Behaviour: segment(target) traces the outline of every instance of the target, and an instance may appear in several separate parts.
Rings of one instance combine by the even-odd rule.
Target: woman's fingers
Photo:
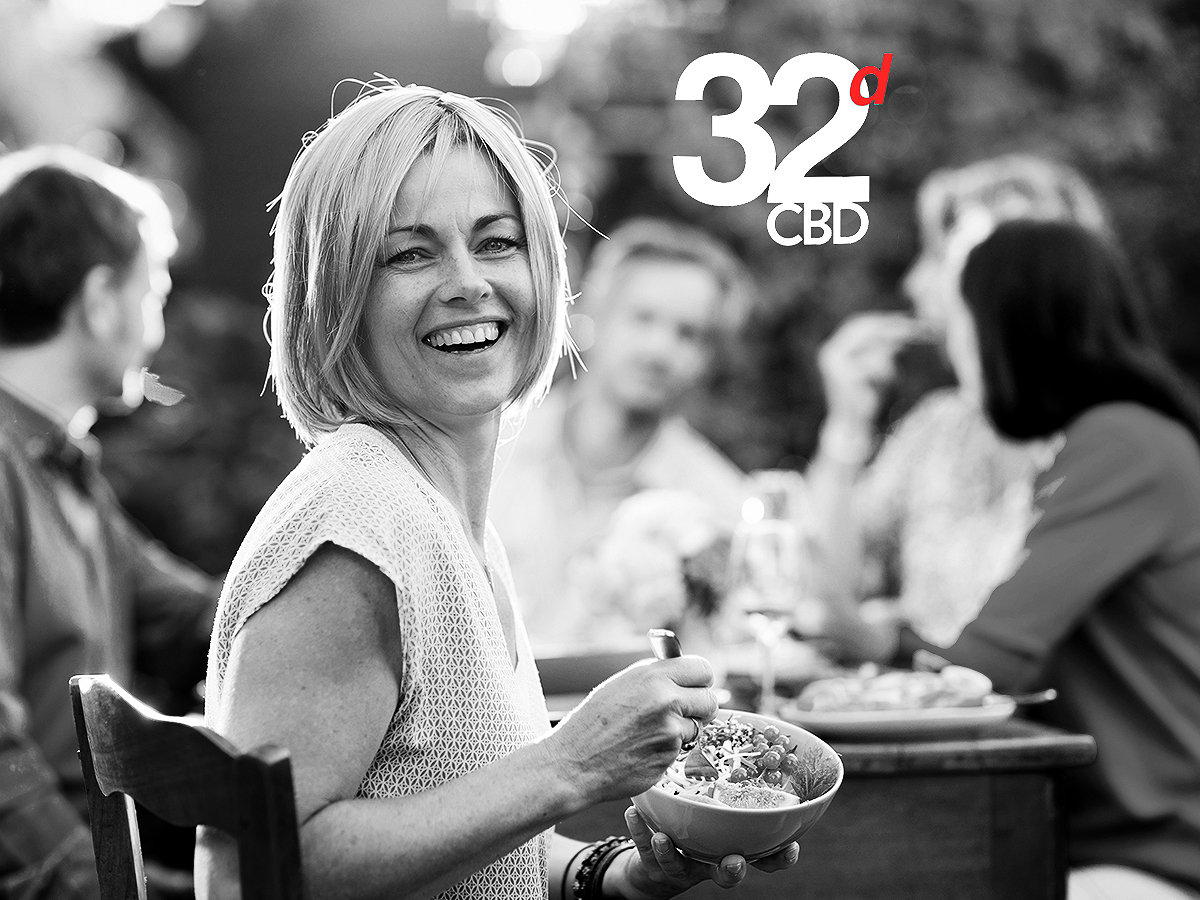
[[[642,865],[647,872],[659,871],[654,880],[664,877],[677,886],[685,886],[709,878],[723,888],[736,887],[745,877],[748,867],[745,857],[735,854],[724,857],[717,866],[688,860],[676,848],[668,835],[652,830],[633,806],[627,808],[624,815],[627,828],[636,846]],[[775,854],[753,865],[767,872],[785,868],[795,863],[798,846],[794,843]]]
[[[765,872],[773,872],[788,868],[796,863],[799,856],[800,848],[798,842],[792,842],[775,853],[755,861],[752,864],[755,868]]]
[[[644,866],[653,866],[657,863],[652,844],[653,833],[637,811],[636,807],[630,806],[625,811],[624,816],[627,828]]]
[[[602,683],[550,733],[546,742],[556,762],[574,784],[586,784],[591,802],[637,795],[656,782],[675,758],[682,744],[696,736],[699,728],[714,717],[719,705],[712,689],[713,671],[708,661],[694,655],[633,665]]]
[[[818,352],[818,365],[824,385],[830,416],[860,423],[866,429],[877,412],[882,388],[894,378],[896,354],[905,344],[929,330],[929,326],[907,315],[896,313],[867,313],[850,318],[828,339]]]
[[[836,367],[847,362],[893,355],[903,344],[929,332],[930,326],[907,315],[893,314],[865,314],[853,317],[843,324],[826,343],[819,354],[826,366]]]
[[[723,858],[719,865],[715,866],[712,876],[712,880],[723,888],[729,888],[737,886],[744,879],[747,868],[746,860],[740,855],[733,854]]]
[[[685,879],[688,873],[685,859],[676,849],[670,839],[666,834],[659,832],[652,836],[651,843],[656,861],[660,869],[672,879],[681,880]]]
[[[703,657],[694,655],[688,655],[654,662],[649,665],[658,667],[667,674],[669,678],[679,686],[685,688],[709,688],[713,684],[715,675],[711,663]]]

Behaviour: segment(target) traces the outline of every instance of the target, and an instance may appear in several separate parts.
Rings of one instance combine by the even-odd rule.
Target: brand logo
[[[767,217],[766,227],[773,240],[786,247],[798,244],[851,244],[864,237],[870,222],[862,204],[869,201],[869,176],[813,176],[808,173],[858,132],[867,117],[869,106],[884,102],[893,53],[884,54],[881,65],[858,68],[841,56],[820,52],[803,53],[786,61],[771,79],[757,62],[739,54],[720,52],[701,56],[684,68],[676,87],[676,100],[699,101],[710,80],[723,76],[735,79],[741,91],[741,103],[731,113],[712,115],[712,136],[737,141],[745,153],[745,167],[739,176],[728,182],[714,181],[706,173],[700,156],[673,156],[674,171],[681,188],[697,201],[712,206],[739,206],[754,201],[766,190],[768,203],[777,204]],[[826,78],[836,86],[839,103],[832,118],[778,162],[776,149],[770,134],[757,123],[772,105],[796,105],[800,87],[810,78]],[[780,233],[778,220],[783,212],[800,216],[800,231],[786,236]],[[849,212],[857,216],[857,230],[848,236],[843,230]],[[875,76],[875,89],[869,90],[868,75]]]

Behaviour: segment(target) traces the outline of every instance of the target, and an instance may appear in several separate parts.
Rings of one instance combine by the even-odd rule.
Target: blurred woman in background
[[[828,403],[817,452],[806,473],[822,548],[824,590],[863,600],[886,595],[891,603],[868,603],[850,620],[835,614],[846,606],[834,604],[826,625],[844,656],[887,662],[896,651],[897,621],[906,623],[923,639],[950,644],[1016,564],[1029,525],[1034,478],[1053,456],[1053,438],[1015,441],[997,434],[984,415],[977,389],[960,378],[959,387],[930,392],[898,422],[876,451],[876,425],[885,393],[896,375],[896,354],[913,342],[941,344],[967,249],[997,223],[1018,217],[1076,222],[1098,234],[1110,233],[1101,203],[1080,175],[1066,165],[1026,155],[1008,155],[930,174],[918,191],[917,208],[922,251],[903,280],[903,290],[913,304],[916,317],[900,313],[865,313],[849,319],[823,346],[818,357]]]
[[[714,867],[685,860],[664,835],[653,835],[632,810],[626,817],[633,839],[582,845],[553,835],[553,824],[601,800],[629,797],[651,786],[716,709],[710,666],[695,656],[631,666],[596,691],[552,732],[502,544],[488,521],[488,498],[498,434],[504,414],[540,396],[565,345],[566,268],[548,176],[509,118],[477,101],[425,87],[373,85],[304,144],[278,203],[271,291],[272,374],[284,413],[311,450],[263,508],[232,564],[218,610],[206,691],[206,722],[242,748],[274,743],[291,751],[307,894],[317,897],[437,896],[471,898],[666,897],[708,878],[730,886],[745,876],[746,860],[730,856]],[[228,897],[236,883],[236,848],[228,838],[206,831],[200,837],[196,881],[200,897]],[[758,866],[770,870],[796,861],[795,843]]]
[[[1020,221],[1004,224],[969,253],[962,278],[962,300],[948,306],[948,345],[957,370],[980,388],[984,409],[999,433],[1012,440],[1042,439],[1061,431],[1066,438],[1051,467],[1037,480],[1037,519],[1026,542],[1022,563],[948,648],[912,642],[989,676],[997,690],[1011,692],[1054,686],[1060,698],[1037,710],[1040,720],[1096,738],[1098,762],[1064,773],[1069,835],[1070,900],[1185,898],[1200,896],[1200,398],[1158,345],[1118,247],[1082,227],[1066,223]]]

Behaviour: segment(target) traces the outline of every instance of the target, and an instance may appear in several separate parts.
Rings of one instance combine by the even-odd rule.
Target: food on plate
[[[840,711],[899,710],[981,706],[992,693],[992,683],[981,673],[961,666],[949,665],[937,672],[896,670],[880,672],[877,667],[869,665],[861,668],[856,675],[821,679],[806,686],[795,701],[797,708],[810,711]]]
[[[715,720],[704,726],[694,747],[680,753],[657,786],[675,795],[741,809],[771,809],[794,805],[819,797],[835,785],[838,777],[838,763],[824,758],[815,744],[800,752],[797,744],[771,725],[761,729],[732,715],[724,720]]]

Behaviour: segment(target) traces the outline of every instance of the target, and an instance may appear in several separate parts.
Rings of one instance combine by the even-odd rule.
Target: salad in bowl
[[[665,832],[683,853],[692,858],[714,863],[735,852],[751,860],[769,855],[804,833],[821,817],[840,787],[844,772],[840,758],[830,746],[800,726],[749,712],[723,710],[701,729],[694,747],[682,751],[657,784],[631,800],[654,829]]]

